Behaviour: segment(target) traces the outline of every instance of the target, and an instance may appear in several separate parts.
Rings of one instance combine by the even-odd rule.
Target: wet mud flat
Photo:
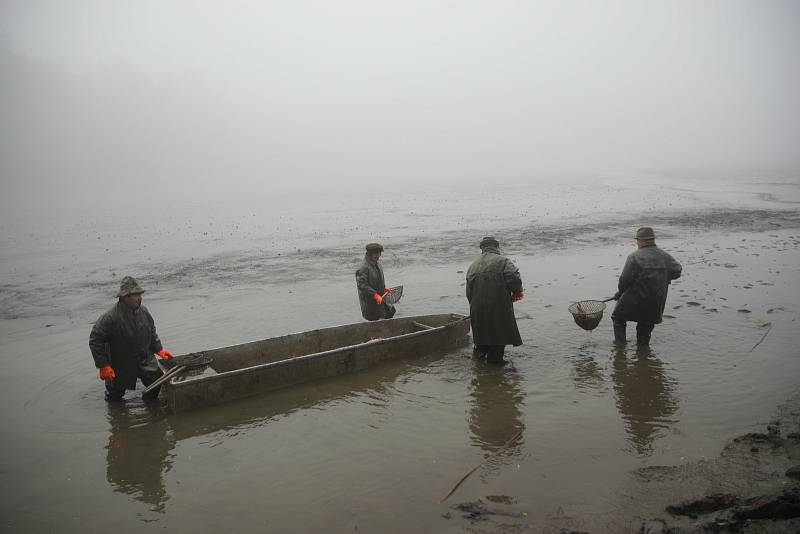
[[[594,228],[584,224],[520,224],[497,229],[505,250],[522,272],[527,298],[514,305],[525,345],[508,350],[509,365],[490,368],[472,361],[470,347],[283,391],[177,417],[151,409],[132,391],[123,406],[107,407],[85,346],[90,324],[108,305],[114,281],[54,280],[14,285],[16,307],[0,323],[2,352],[7,358],[2,409],[8,431],[2,457],[3,481],[15,489],[0,507],[10,532],[148,531],[193,532],[445,532],[640,533],[642,528],[695,529],[728,520],[754,497],[780,497],[790,463],[779,455],[791,446],[792,422],[771,414],[796,389],[800,226],[797,212],[732,210],[725,212],[659,215],[659,244],[684,264],[684,275],[670,289],[665,322],[655,329],[651,351],[614,350],[609,314],[591,333],[578,328],[566,308],[571,301],[610,296],[640,219],[623,217]],[[178,354],[360,320],[352,273],[362,253],[330,243],[320,249],[276,254],[230,253],[198,260],[148,265],[146,304],[154,314],[164,344]],[[463,290],[464,269],[478,252],[474,234],[445,231],[417,238],[391,240],[384,259],[387,281],[406,285],[401,315],[468,310]],[[481,460],[485,462],[444,504],[439,500],[465,472]],[[767,425],[777,421],[782,445],[774,447]],[[698,517],[668,513],[668,505],[690,512]],[[755,475],[733,477],[744,465]],[[729,437],[747,436],[728,450]],[[760,471],[747,467],[762,460]]]
[[[465,531],[479,533],[500,533],[533,532],[560,534],[625,533],[652,534],[697,534],[720,533],[743,534],[797,534],[800,530],[800,392],[795,396],[784,404],[762,432],[752,432],[730,439],[717,458],[674,466],[650,466],[632,471],[633,485],[625,491],[627,502],[611,513],[601,514],[592,519],[570,517],[562,508],[545,520],[529,517],[527,513],[514,508],[515,499],[504,495],[489,495],[480,500],[452,503],[443,518],[459,517],[471,525]]]
[[[639,499],[633,497],[631,505],[647,508],[662,508],[662,512],[642,522],[642,532],[649,534],[698,534],[710,532],[759,534],[774,533],[787,534],[800,532],[800,393],[779,409],[778,414],[761,432],[752,432],[731,439],[717,458],[678,467],[651,467],[639,470],[635,474],[641,483]],[[682,500],[673,500],[675,495],[682,495]]]
[[[726,371],[756,360],[769,360],[782,353],[790,360],[799,355],[797,344],[796,253],[799,243],[791,216],[787,219],[760,217],[754,228],[747,227],[749,218],[729,215],[721,218],[737,221],[728,233],[718,227],[711,231],[674,226],[661,227],[672,238],[661,243],[684,264],[684,277],[671,288],[664,324],[658,326],[652,351],[628,348],[603,363],[596,345],[588,341],[573,357],[576,386],[597,392],[612,379],[621,416],[628,427],[632,453],[648,466],[630,468],[629,481],[604,488],[611,496],[597,495],[582,503],[567,499],[542,513],[542,502],[530,502],[520,493],[486,493],[470,500],[454,499],[443,518],[465,522],[464,532],[535,532],[564,534],[746,532],[798,533],[798,488],[800,392],[790,395],[796,390],[796,367],[784,367],[779,356],[769,376],[744,378],[739,385],[724,384]],[[696,408],[688,406],[686,397],[697,396],[702,404],[721,403],[719,409],[737,411],[732,406],[722,407],[729,398],[740,407],[753,404],[746,397],[773,390],[778,385],[787,395],[774,397],[777,403],[791,397],[766,424],[743,413],[730,415],[738,428],[754,426],[752,432],[722,436],[720,454],[707,455],[696,443],[686,448],[686,459],[674,439],[682,434],[714,434],[701,422],[690,429],[679,421]],[[549,283],[536,285],[531,294],[552,301],[556,293],[587,297],[586,287],[599,287],[597,278],[572,265],[573,282],[552,292]],[[524,306],[519,306],[516,313],[522,324],[542,320],[542,309],[523,315]],[[591,476],[588,471],[568,482],[582,496]],[[593,336],[611,338],[607,317]],[[701,390],[728,390],[721,398],[702,398]],[[781,368],[795,377],[780,385]],[[541,332],[533,339],[524,342],[541,345]],[[550,482],[535,478],[529,484]],[[776,261],[776,253],[790,253]],[[569,269],[553,279],[570,275]],[[516,263],[525,271],[526,261]],[[721,220],[715,215],[704,222]],[[590,296],[602,297],[601,289]],[[513,466],[513,453],[506,462]]]

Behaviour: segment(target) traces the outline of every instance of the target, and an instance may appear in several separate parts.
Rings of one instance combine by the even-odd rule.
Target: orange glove
[[[390,294],[392,293],[392,289],[390,288],[385,288],[384,293],[384,295]]]
[[[521,300],[524,298],[524,294],[521,292],[517,293],[512,296],[512,302],[516,302]]]
[[[116,375],[114,370],[109,364],[99,369],[99,378],[104,381],[116,379]]]
[[[383,298],[380,294],[376,293],[374,293],[373,296],[373,298],[378,305],[379,303],[379,305],[383,303]]]
[[[168,360],[172,358],[173,358],[173,354],[168,350],[162,348],[157,354],[159,356],[164,360]]]

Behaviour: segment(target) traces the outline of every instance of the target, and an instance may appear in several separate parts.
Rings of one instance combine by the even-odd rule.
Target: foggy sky
[[[429,181],[519,180],[556,173],[669,172],[690,175],[798,175],[800,127],[800,1],[602,1],[504,2],[426,1],[161,2],[4,0],[0,5],[0,184],[4,205],[50,198],[116,198],[134,190],[143,195],[179,195],[187,192],[256,191],[282,186],[388,183],[420,184]]]

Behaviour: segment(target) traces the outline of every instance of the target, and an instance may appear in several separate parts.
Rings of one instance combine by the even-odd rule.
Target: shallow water
[[[544,531],[566,527],[598,532],[638,531],[638,524],[626,515],[631,470],[647,465],[678,465],[718,454],[726,439],[768,420],[777,405],[796,392],[800,366],[797,326],[800,279],[798,184],[738,183],[724,197],[714,186],[632,183],[616,178],[575,190],[555,184],[504,189],[487,197],[475,191],[417,193],[368,210],[352,210],[353,199],[319,201],[303,212],[284,201],[262,211],[214,209],[214,217],[195,206],[151,218],[142,232],[117,220],[115,228],[90,219],[41,228],[4,222],[2,262],[4,308],[0,327],[3,362],[2,517],[9,532],[143,531],[304,532],[459,532],[476,528],[491,531],[529,523]],[[195,412],[168,416],[130,392],[124,405],[106,406],[86,345],[91,323],[110,304],[118,280],[125,274],[137,274],[149,291],[144,295],[166,347],[178,354],[360,320],[352,275],[366,240],[382,240],[387,283],[405,285],[400,315],[468,311],[462,280],[482,234],[496,232],[523,275],[526,298],[515,306],[524,346],[508,349],[509,365],[494,368],[472,361],[470,347],[379,366],[368,371]],[[590,333],[577,328],[566,309],[570,301],[611,296],[625,256],[633,250],[630,233],[646,222],[656,227],[661,245],[684,264],[684,276],[672,285],[664,323],[656,327],[650,351],[614,350],[609,317]],[[501,511],[477,527],[450,506],[479,499]],[[470,468],[485,462],[443,505],[438,502]]]

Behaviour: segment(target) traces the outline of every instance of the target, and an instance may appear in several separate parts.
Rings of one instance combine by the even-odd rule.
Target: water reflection
[[[425,372],[425,368],[443,356],[446,352],[430,352],[427,357],[414,360],[398,360],[388,361],[356,373],[314,381],[219,405],[170,415],[170,423],[177,441],[203,436],[222,441],[229,436],[267,425],[272,421],[285,417],[295,412],[308,409],[324,409],[327,404],[345,399],[365,397],[365,402],[380,403],[380,399],[391,396],[393,386],[416,373]]]
[[[479,362],[474,364],[470,395],[471,399],[469,425],[473,442],[487,452],[491,453],[501,450],[511,438],[521,433],[524,429],[523,416],[521,408],[524,398],[521,386],[521,378],[511,363],[501,366]],[[514,441],[520,442],[521,438]]]
[[[577,357],[572,359],[573,371],[573,379],[577,389],[598,389],[602,388],[606,381],[603,367],[598,364],[596,360],[596,345],[592,344],[582,348]]]
[[[652,455],[653,441],[674,422],[671,418],[678,408],[676,397],[676,382],[666,375],[663,364],[648,347],[631,348],[621,347],[615,349],[612,375],[617,406],[625,425],[629,441],[639,455]]]
[[[107,449],[107,480],[115,491],[127,494],[144,503],[151,505],[151,510],[163,514],[168,496],[163,477],[172,467],[175,440],[168,422],[160,408],[147,405],[141,408],[129,406],[124,403],[108,403],[108,417],[110,424],[110,431]]]

